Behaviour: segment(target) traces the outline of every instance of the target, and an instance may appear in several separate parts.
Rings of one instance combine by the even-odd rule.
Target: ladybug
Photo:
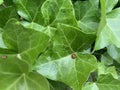
[[[74,52],[71,56],[72,60],[73,59],[77,58],[76,54]]]

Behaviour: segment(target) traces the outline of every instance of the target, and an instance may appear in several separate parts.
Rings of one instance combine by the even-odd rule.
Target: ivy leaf
[[[96,65],[97,65],[95,57],[91,55],[87,55],[77,54],[76,58],[71,58],[71,55],[69,55],[65,57],[54,60],[47,62],[41,63],[41,60],[39,60],[36,64],[34,69],[39,73],[48,78],[56,81],[60,81],[63,82],[68,85],[72,88],[74,89],[72,90],[81,90],[83,84],[85,83],[89,76],[90,72],[94,71],[96,69]]]
[[[108,1],[110,0],[105,0],[106,11],[107,13],[111,11],[112,11],[112,10],[118,2],[118,0],[114,0]]]
[[[110,18],[106,20],[106,23],[101,31],[98,36],[96,40],[95,50],[98,50],[108,46],[108,45],[113,44],[117,47],[120,48],[120,40],[119,42],[120,38],[120,34],[119,30],[120,26],[119,27],[120,19],[112,18]],[[110,34],[107,34],[108,33]]]
[[[24,27],[29,29],[33,29],[37,31],[42,32],[46,34],[52,39],[55,34],[56,30],[56,28],[50,26],[46,26],[46,27],[39,24],[33,22],[31,23],[24,24],[26,22],[23,22],[23,23]]]
[[[117,8],[113,10],[107,14],[107,18],[114,18],[114,17],[119,19],[120,17],[120,8]]]
[[[66,90],[71,90],[66,84],[56,81],[49,80],[49,82],[51,85],[51,89],[49,90],[63,90],[68,89]]]
[[[117,47],[113,45],[109,45],[107,48],[108,51],[107,51],[110,56],[116,61],[119,63],[120,63],[120,48],[117,48]]]
[[[77,22],[75,18],[74,10],[71,0],[62,0],[60,1],[56,0],[58,1],[54,0],[45,0],[47,1],[43,0],[42,1],[38,0],[37,2],[34,0],[35,1],[31,0],[32,1],[24,0],[14,0],[14,2],[16,6],[18,9],[18,14],[22,17],[32,22],[35,22],[43,25],[47,25],[56,26],[58,22],[59,23],[63,23],[72,25],[77,27]],[[35,8],[33,8],[30,7],[34,7]],[[30,9],[28,8],[32,8],[31,9]]]
[[[102,13],[100,25],[97,33],[97,38],[96,39],[95,46],[94,50],[98,50],[108,46],[108,45],[113,44],[117,47],[119,48],[120,46],[120,34],[119,29],[120,27],[119,22],[120,24],[120,19],[118,17],[118,12],[117,12],[113,15],[117,17],[115,17],[105,18],[107,17],[106,14],[105,7],[106,9],[105,4],[106,3],[102,0],[101,0],[101,4],[102,8],[101,13]],[[110,34],[107,34],[108,33]]]
[[[0,0],[0,5],[5,1],[1,0]]]
[[[13,1],[11,0],[4,0],[5,7],[6,6],[12,6],[13,5]]]
[[[2,34],[3,29],[1,29],[0,36],[0,48],[7,48],[4,43],[3,41]]]
[[[109,75],[103,75],[98,78],[97,85],[99,89],[100,90],[119,90],[120,86],[120,80],[116,79],[113,78],[112,75],[108,74]]]
[[[23,74],[25,73],[18,75],[20,74],[5,73],[0,73],[0,78],[1,78],[0,82],[0,86],[2,90],[40,90],[38,89],[43,90],[50,90],[48,82],[44,77],[37,73],[30,73],[29,75]]]
[[[108,55],[108,53],[106,53],[102,55],[101,58],[101,62],[105,64],[107,66],[114,64],[113,63],[113,58]]]
[[[113,66],[107,67],[106,68],[104,64],[100,63],[98,65],[98,76],[103,75],[111,74],[115,79],[118,79],[118,75],[115,67]]]
[[[15,7],[10,6],[1,10],[0,11],[0,21],[3,21],[1,22],[0,23],[0,27],[2,27],[3,28],[8,20],[11,18],[18,18],[17,14],[14,8]]]
[[[90,83],[90,82],[86,84],[82,89],[83,90],[99,90],[99,89],[96,84],[97,83]]]
[[[9,20],[4,29],[3,34],[3,40],[8,49],[12,49],[14,51],[18,54],[20,54],[21,57],[28,61],[30,62],[28,63],[33,63],[41,52],[42,52],[46,49],[48,45],[47,43],[49,43],[49,37],[45,34],[44,33],[29,29],[25,29],[17,20],[13,19]]]
[[[7,53],[9,54],[0,54],[0,72],[2,73],[6,72],[4,73],[10,73],[17,74],[26,73],[27,74],[30,70],[31,72],[29,65],[29,63],[26,63],[28,62],[23,59],[19,57],[21,56],[18,54],[11,54]]]
[[[41,7],[43,3],[45,0],[36,0],[38,1],[34,0],[13,0],[13,1],[16,6],[18,10],[18,14],[23,18],[31,22],[35,22],[40,24],[44,24],[44,20],[41,12]]]
[[[84,47],[84,50],[89,48],[93,42],[94,38],[95,37],[93,34],[87,34],[83,32],[78,28],[75,28],[75,27],[63,24],[58,24],[57,30],[55,35],[54,38],[53,47],[55,52],[61,52],[62,55],[64,53],[65,56],[65,52],[70,53],[68,54],[78,51],[82,51]],[[93,35],[94,37],[91,37],[91,35]],[[61,51],[58,51],[59,50]]]
[[[99,0],[88,0],[86,1],[76,1],[74,5],[76,16],[76,17],[78,21],[79,28],[81,28],[84,32],[89,33],[95,33],[98,27],[99,19],[99,9],[98,4],[99,6]]]
[[[50,24],[51,26],[55,26],[58,24],[56,23],[61,23],[68,24],[74,26],[78,27],[77,26],[77,22],[75,18],[75,15],[73,6],[71,0],[59,0],[61,1],[55,0],[46,0],[42,6],[41,10],[42,8],[42,13],[45,20],[45,22],[48,26]]]

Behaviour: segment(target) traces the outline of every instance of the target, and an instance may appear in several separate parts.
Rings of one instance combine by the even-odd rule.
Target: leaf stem
[[[3,2],[2,6],[5,8],[7,8],[7,7]]]
[[[101,32],[106,24],[106,9],[105,0],[100,0],[101,10],[101,20],[97,31],[97,35],[96,40],[97,41],[98,38]],[[96,49],[96,42],[95,43],[94,48],[92,52],[93,54]]]
[[[101,20],[98,28],[97,35],[98,37],[102,29],[106,23],[106,11],[105,0],[100,0],[101,8]]]

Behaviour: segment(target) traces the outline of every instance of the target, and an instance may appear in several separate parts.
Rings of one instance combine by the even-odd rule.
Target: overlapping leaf
[[[77,26],[77,20],[76,22],[73,6],[71,0],[59,0],[61,1],[55,0],[41,0],[43,1],[39,0],[38,1],[34,0],[29,1],[27,0],[14,0],[15,5],[17,6],[19,15],[28,20],[31,21],[41,24],[46,25],[56,26],[57,23],[62,23],[69,24],[75,26]]]
[[[57,81],[49,80],[49,82],[51,85],[51,89],[49,90],[63,90],[68,89],[66,90],[71,90],[71,88],[65,84],[61,82]]]
[[[106,53],[105,54],[101,56],[101,62],[105,64],[107,66],[108,66],[113,64],[113,58],[111,57]]]
[[[41,7],[43,3],[45,0],[36,0],[38,1],[34,0],[13,0],[13,1],[18,9],[18,14],[23,18],[29,21],[33,21],[39,23],[40,24],[44,24],[44,20],[42,16],[41,9]]]
[[[28,23],[28,22],[27,23],[26,22],[22,22],[22,23],[25,26],[25,28],[28,28],[28,29],[33,29],[37,31],[42,32],[46,34],[52,39],[55,34],[56,31],[56,28],[50,26],[47,26],[46,27],[39,24],[33,22],[32,23]],[[26,24],[25,23],[26,23]]]
[[[28,90],[26,89],[30,90],[34,90],[32,89],[38,90],[40,89],[45,90],[49,90],[49,85],[47,81],[44,77],[39,74],[35,73],[31,71],[28,63],[21,58],[20,59],[19,54],[15,55],[17,54],[0,54],[0,76],[1,80],[0,82],[0,86],[2,90],[23,90],[21,89]],[[29,73],[30,72],[32,73]]]
[[[109,45],[107,48],[108,50],[108,54],[115,60],[119,63],[120,63],[120,48],[118,48],[113,45]]]
[[[114,0],[108,1],[110,0],[105,0],[106,11],[107,13],[111,11],[112,11],[112,10],[118,2],[118,0]]]
[[[27,75],[23,73],[24,74],[15,74],[3,72],[1,73],[0,71],[0,79],[1,77],[0,84],[1,90],[50,90],[48,82],[44,77],[39,74],[35,73],[31,73]]]
[[[83,90],[99,90],[99,89],[96,84],[97,83],[92,83],[88,82],[82,89]]]
[[[10,6],[10,7],[5,8],[1,10],[0,11],[0,27],[2,27],[3,28],[6,22],[11,18],[18,18],[16,11],[14,8],[15,7]]]
[[[120,85],[119,77],[120,49],[119,51],[120,45],[120,10],[118,0],[4,0],[0,0],[0,62],[0,89],[3,90],[60,90],[68,89],[79,90],[120,90]],[[52,79],[48,82],[45,78]],[[98,64],[96,61],[95,55],[98,59]],[[96,37],[95,46],[94,48],[94,41]],[[93,49],[93,55],[90,54]],[[99,29],[98,27],[99,21],[100,22]],[[97,67],[97,71],[93,72]],[[97,32],[97,39],[96,36],[96,30]],[[50,88],[48,87],[50,83]],[[18,15],[16,12],[17,9]],[[99,12],[101,9],[101,13]],[[15,18],[17,19],[10,19]]]
[[[114,66],[108,67],[104,67],[106,66],[102,63],[99,63],[98,66],[98,76],[103,75],[111,74],[115,79],[118,79],[118,75],[115,67]]]
[[[47,81],[44,77],[37,73],[34,73],[31,68],[32,68],[32,64],[36,58],[37,58],[40,53],[44,51],[44,50],[47,46],[47,44],[49,41],[49,37],[43,33],[35,31],[36,30],[26,29],[20,24],[20,22],[15,19],[10,19],[5,26],[2,34],[4,43],[7,47],[7,49],[1,48],[0,55],[0,77],[1,79],[0,86],[2,90],[22,90],[20,89],[29,90],[40,90],[38,89],[45,90],[50,90],[49,85]],[[11,51],[13,52],[10,52]],[[5,83],[6,82],[8,83]]]
[[[95,46],[95,50],[98,50],[108,46],[108,45],[113,44],[118,47],[120,47],[120,31],[119,33],[120,29],[119,30],[120,27],[119,22],[120,24],[120,19],[118,18],[119,16],[118,11],[116,11],[116,16],[115,13],[113,14],[114,16],[113,18],[111,13],[111,16],[108,18],[106,18],[105,5],[104,4],[106,3],[102,2],[101,4],[103,4],[102,10],[102,14],[101,19],[102,17],[101,23],[99,27],[99,28],[98,32]],[[109,17],[109,14],[108,15]]]
[[[88,77],[90,73],[91,72],[96,69],[96,60],[94,56],[90,55],[86,55],[78,54],[76,59],[74,59],[69,55],[65,57],[54,60],[53,60],[46,62],[43,63],[41,59],[37,62],[35,66],[35,70],[39,73],[50,79],[64,82],[65,83],[73,88],[73,90],[81,90],[82,86],[88,78]],[[87,68],[86,66],[87,64]]]
[[[21,54],[21,57],[23,57],[31,62],[32,62],[37,58],[40,53],[44,51],[44,49],[48,46],[47,44],[49,41],[49,37],[43,33],[35,31],[36,30],[25,29],[22,25],[21,26],[19,22],[13,19],[9,21],[6,25],[4,29],[3,36],[3,38],[5,45],[9,48],[7,49],[11,49],[15,51],[16,53]]]
[[[28,73],[30,70],[28,62],[21,58],[20,58],[19,54],[0,54],[0,72],[4,74],[4,73],[8,74],[6,73],[10,73],[13,74],[11,73],[16,74],[18,73],[19,74],[24,73]]]
[[[91,34],[86,34],[79,29],[68,25],[63,24],[59,24],[57,28],[58,30],[56,32],[54,39],[53,46],[55,47],[53,47],[55,52],[58,52],[56,51],[60,52],[57,50],[60,50],[61,54],[64,53],[65,56],[65,52],[69,53],[73,52],[82,51],[84,48],[84,50],[89,48],[89,46],[90,48],[92,43],[93,43],[95,36],[93,37],[91,37]]]
[[[98,85],[99,90],[119,90],[120,86],[120,80],[116,79],[114,79],[109,73],[108,75],[104,75],[99,77],[97,83],[97,87]]]
[[[42,8],[42,13],[45,20],[46,25],[47,24],[51,24],[49,25],[54,26],[58,23],[62,23],[67,24],[74,26],[77,26],[77,22],[75,18],[75,15],[73,6],[71,0],[46,0],[42,6],[41,10]]]
[[[78,20],[79,27],[84,31],[87,33],[95,33],[98,27],[99,19],[99,9],[98,4],[99,6],[99,0],[89,0],[85,1],[79,1],[75,2],[74,6],[77,20]]]

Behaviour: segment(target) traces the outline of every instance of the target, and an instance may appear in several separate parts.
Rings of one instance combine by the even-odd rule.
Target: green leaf
[[[0,0],[0,5],[5,1],[1,0]]]
[[[79,29],[68,25],[62,24],[58,24],[57,30],[53,41],[54,51],[57,52],[56,50],[60,50],[60,52],[65,54],[65,52],[69,53],[78,51],[82,51],[83,49],[85,50],[89,48],[93,42],[95,37],[93,34],[87,34],[83,32]]]
[[[12,49],[14,51],[18,54],[20,54],[21,58],[23,58],[28,61],[30,62],[28,63],[34,62],[40,53],[41,53],[47,48],[49,41],[49,37],[45,34],[41,32],[36,31],[31,29],[25,29],[17,20],[13,19],[12,19],[10,20],[9,20],[4,29],[3,36],[3,38],[4,42],[8,49]]]
[[[27,20],[32,22],[32,21],[40,24],[44,24],[44,20],[41,12],[41,7],[43,3],[45,0],[36,0],[38,1],[34,0],[13,0],[13,1],[16,6],[18,10],[18,14],[23,18]]]
[[[77,26],[77,22],[75,18],[75,15],[73,6],[71,0],[46,0],[42,6],[41,10],[42,8],[42,13],[45,20],[45,23],[49,25],[50,23],[51,26],[55,26],[57,23],[61,23],[68,24],[74,26],[78,27]]]
[[[111,57],[106,53],[104,54],[103,54],[101,58],[101,62],[105,64],[107,66],[114,64],[113,63],[113,58]]]
[[[96,43],[95,41],[95,46],[94,50],[98,50],[108,46],[108,45],[113,44],[118,47],[120,47],[120,40],[119,42],[120,38],[120,34],[119,29],[120,27],[119,22],[120,24],[120,19],[118,19],[118,15],[116,12],[117,15],[113,15],[115,16],[111,18],[106,18],[106,11],[104,10],[105,8],[105,4],[103,0],[101,0],[102,8],[101,12],[102,14],[101,18],[102,18],[99,28],[97,34]]]
[[[88,83],[81,89],[84,90],[99,90],[99,89],[96,84],[97,83]]]
[[[18,18],[15,8],[14,9],[11,5],[10,7],[5,8],[1,10],[0,11],[0,19],[1,23],[0,21],[0,27],[4,27],[4,26],[9,19],[12,18]]]
[[[78,21],[79,27],[84,31],[87,33],[95,33],[98,27],[99,19],[99,10],[98,6],[99,4],[99,0],[89,0],[85,1],[76,1],[74,5],[76,16],[76,17]]]
[[[16,52],[10,49],[2,48],[0,48],[0,54],[15,54]]]
[[[6,6],[12,6],[13,4],[13,0],[4,0],[5,7]]]
[[[87,55],[77,54],[77,58],[75,59],[72,58],[71,55],[69,55],[65,57],[54,60],[47,62],[41,62],[41,59],[37,62],[35,66],[35,70],[39,73],[48,78],[56,81],[60,81],[63,82],[68,85],[72,88],[74,89],[72,90],[81,90],[83,84],[85,83],[89,76],[90,72],[94,71],[96,68],[96,63],[97,65],[95,57],[91,55]]]
[[[118,48],[113,45],[109,45],[107,48],[108,51],[107,51],[110,56],[119,63],[120,63],[120,48]]]
[[[109,67],[105,67],[105,65],[101,63],[99,63],[98,66],[98,76],[103,75],[111,74],[115,79],[118,79],[118,75],[115,67],[113,66]]]
[[[49,90],[71,90],[68,86],[63,83],[56,81],[49,80],[50,86],[51,84],[51,89]]]
[[[114,0],[108,1],[110,0],[105,0],[106,11],[107,13],[111,11],[112,11],[112,10],[118,2],[118,0]]]
[[[0,36],[0,48],[7,48],[4,43],[3,41],[2,34],[3,29],[1,29]]]
[[[107,14],[107,18],[114,18],[114,17],[119,19],[120,17],[120,8],[117,8],[113,10]]]
[[[0,80],[1,78],[0,83],[1,90],[50,90],[49,85],[47,81],[44,77],[39,74],[35,73],[31,73],[27,75],[23,73],[24,74],[19,74],[5,73],[0,73]]]
[[[32,22],[33,23],[22,22],[22,23],[25,27],[26,28],[30,29],[34,29],[34,30],[42,32],[46,34],[52,39],[52,38],[55,34],[56,30],[56,28],[48,26],[45,27],[39,24]]]
[[[96,40],[95,50],[98,50],[108,46],[108,45],[113,44],[118,47],[120,48],[120,40],[119,42],[120,38],[120,34],[119,30],[120,26],[119,27],[120,19],[114,18],[110,18],[106,20],[106,23],[101,31],[98,36]]]
[[[27,89],[30,90],[40,90],[38,89],[45,90],[50,90],[49,87],[49,85],[47,81],[44,77],[37,73],[31,72],[29,69],[28,63],[24,61],[24,60],[19,57],[19,54],[15,55],[17,54],[0,54],[0,76],[1,80],[0,82],[0,86],[2,90],[27,90]]]
[[[96,83],[99,89],[100,90],[119,90],[120,86],[120,80],[116,79],[115,79],[109,74],[107,75],[103,75],[99,77],[97,83]]]
[[[7,51],[6,54],[0,54],[0,73],[11,73],[15,74],[19,73],[17,74],[26,73],[27,73],[32,70],[29,70],[32,68],[30,67],[28,62],[21,58],[20,59],[20,55],[18,54],[7,54]]]

